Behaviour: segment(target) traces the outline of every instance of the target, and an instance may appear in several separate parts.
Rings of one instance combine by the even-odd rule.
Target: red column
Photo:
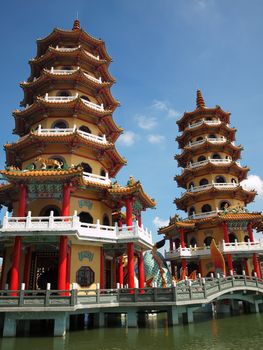
[[[0,289],[3,289],[3,279],[5,271],[6,261],[6,250],[5,248],[3,255],[2,269],[1,272],[0,287]]]
[[[22,238],[18,236],[16,236],[13,251],[13,263],[11,269],[10,284],[9,289],[12,290],[18,290],[19,284],[19,272],[21,255],[22,243]],[[19,186],[20,192],[19,199],[18,216],[21,217],[25,217],[26,213],[26,198],[27,190],[26,185],[22,184],[20,185]]]
[[[25,257],[24,269],[23,278],[23,283],[25,283],[25,289],[28,289],[28,283],[29,269],[30,263],[31,251],[31,247],[28,247],[27,250]]]
[[[128,226],[132,226],[132,200],[131,198],[127,198],[125,199],[126,213],[126,225]]]
[[[231,269],[233,273],[233,266],[232,255],[230,254],[226,254],[227,261],[229,273],[230,274]],[[225,222],[223,223],[224,235],[224,241],[227,243],[229,243],[228,228],[227,222]]]
[[[101,247],[100,250],[100,289],[104,289],[104,254],[103,247]]]
[[[119,283],[121,288],[123,288],[123,264],[122,257],[123,256],[119,257],[119,265],[118,263],[119,271]]]
[[[127,247],[128,261],[128,287],[130,288],[134,288],[134,243],[127,243]]]
[[[187,270],[186,259],[183,258],[181,261],[182,263],[182,272],[181,277],[183,277],[183,279],[186,275],[187,277]],[[179,230],[180,236],[180,243],[182,248],[185,248],[184,233],[184,228],[180,228]]]
[[[137,216],[138,224],[139,227],[142,227],[142,216],[141,212],[138,212]]]
[[[253,253],[253,262],[254,270],[257,274],[257,277],[262,278],[262,276],[260,266],[257,255],[256,253]],[[252,222],[249,222],[247,227],[248,229],[248,233],[250,242],[253,243],[254,243],[253,231]]]
[[[173,251],[173,247],[174,249],[173,245],[173,241],[174,240],[170,239],[169,242],[170,251]]]
[[[247,258],[244,258],[244,267],[246,275],[247,276],[249,276],[249,271],[248,267]]]
[[[181,262],[182,262],[182,269],[181,278],[183,278],[187,276],[187,270],[186,259],[183,258]]]
[[[67,252],[67,262],[66,271],[67,269],[66,274],[66,290],[70,290],[70,281],[71,259],[71,247],[68,247]]]
[[[67,236],[62,236],[60,237],[59,254],[58,273],[58,290],[65,290],[66,288],[67,265],[67,256],[68,240]]]
[[[144,266],[143,252],[141,251],[138,257],[138,270],[139,284],[139,288],[144,288],[145,279]]]
[[[70,201],[71,185],[70,183],[66,183],[65,185],[64,183],[63,194],[62,211],[62,216],[69,216],[70,212]]]

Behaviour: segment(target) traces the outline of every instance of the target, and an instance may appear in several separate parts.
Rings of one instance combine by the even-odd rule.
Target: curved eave
[[[120,102],[114,98],[112,94],[110,89],[107,87],[102,87],[102,89],[100,89],[99,94],[104,96],[103,97],[107,100],[109,106],[113,111],[118,107],[120,106]]]
[[[181,198],[176,198],[174,201],[178,209],[185,210],[187,209],[187,206],[191,205],[188,203],[193,203],[197,201],[201,201],[205,200],[208,195],[210,200],[212,198],[209,196],[215,196],[223,194],[232,198],[234,195],[234,198],[239,198],[245,202],[246,204],[252,202],[257,194],[256,191],[252,191],[246,190],[240,186],[239,186],[235,188],[223,188],[213,187],[206,190],[204,190],[197,192],[188,192],[190,191],[185,192]]]
[[[130,186],[112,186],[109,190],[108,188],[108,193],[114,198],[118,197],[124,199],[131,196],[138,198],[145,208],[153,208],[156,206],[156,202],[151,198],[144,192],[143,188],[139,182],[136,182],[134,185]]]
[[[209,133],[216,132],[220,132],[222,129],[226,133],[221,135],[224,136],[230,141],[235,141],[235,135],[236,129],[228,126],[224,123],[223,124],[213,125],[204,124],[200,125],[193,129],[185,130],[184,130],[183,134],[177,137],[176,138],[176,142],[177,141],[180,148],[184,147],[187,142],[193,137],[196,137],[200,135],[200,131],[202,131],[202,133],[207,131]]]
[[[191,119],[191,118],[199,116],[206,116],[213,114],[222,117],[222,121],[223,121],[228,124],[229,122],[230,117],[231,113],[223,111],[220,106],[219,106],[212,108],[208,108],[204,107],[198,108],[191,112],[185,112],[182,117],[181,119],[180,119],[176,122],[179,128],[179,131],[183,131],[188,124]]]
[[[25,95],[23,100],[20,105],[25,106],[27,102],[26,102],[29,97],[33,92],[37,92],[42,86],[50,84],[50,80],[55,81],[63,82],[64,81],[69,81],[76,82],[76,80],[80,81],[92,88],[99,91],[106,90],[112,86],[113,82],[105,82],[99,83],[94,80],[89,78],[85,75],[81,69],[76,70],[72,73],[66,74],[58,74],[52,73],[45,69],[44,69],[40,77],[34,81],[24,82],[20,83]],[[118,100],[117,102],[111,94],[112,99],[111,102],[113,104],[119,105]]]
[[[111,57],[107,52],[104,41],[100,39],[95,38],[82,29],[74,30],[65,30],[57,28],[54,28],[54,29],[47,37],[40,39],[37,40],[37,55],[41,55],[41,48],[43,45],[48,46],[50,42],[51,43],[58,39],[58,40],[63,41],[64,38],[81,40],[86,41],[91,44],[98,48],[99,50],[102,54],[108,61],[112,61]]]
[[[115,122],[111,114],[108,115],[102,118],[102,123],[106,123],[105,124],[111,132],[109,136],[111,141],[115,143],[121,133],[123,133],[123,128],[119,127]]]
[[[207,141],[199,145],[192,147],[187,146],[183,148],[183,152],[182,153],[175,156],[175,158],[178,162],[178,165],[181,166],[185,167],[188,159],[189,158],[196,154],[200,154],[203,152],[208,151],[214,151],[212,150],[219,151],[231,151],[234,156],[233,155],[234,160],[236,160],[240,158],[240,154],[243,149],[243,147],[241,146],[237,146],[233,145],[230,141],[228,141],[221,143],[214,143]],[[201,153],[200,150],[202,151]]]
[[[193,222],[189,221],[190,222],[183,221],[179,221],[172,224],[167,225],[169,226],[162,227],[158,230],[158,234],[166,234],[164,235],[178,233],[180,228],[185,228],[183,229],[187,230],[191,229],[190,230],[194,229],[195,225]]]
[[[224,164],[220,163],[216,164],[212,163],[208,163],[202,166],[194,168],[188,168],[184,169],[183,173],[180,175],[175,176],[174,180],[176,180],[179,187],[181,187],[186,188],[186,184],[193,179],[198,176],[207,175],[205,174],[213,173],[217,173],[219,169],[219,174],[229,173],[232,174],[232,173],[238,176],[239,182],[240,182],[246,178],[248,173],[249,169],[248,167],[242,167],[238,166],[235,162],[233,162],[229,164]]]
[[[12,182],[16,182],[20,181],[25,182],[29,181],[32,179],[42,179],[46,180],[51,178],[52,179],[66,179],[81,175],[82,171],[83,171],[82,168],[72,168],[68,170],[40,170],[26,171],[28,170],[18,171],[4,170],[0,171],[0,174],[9,181]]]

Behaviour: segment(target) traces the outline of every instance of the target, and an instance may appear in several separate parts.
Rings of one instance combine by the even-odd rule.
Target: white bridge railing
[[[73,128],[43,128],[41,127],[43,126],[39,125],[36,131],[33,131],[38,135],[43,135],[47,136],[54,135],[62,135],[71,134],[74,132],[76,132],[82,136],[86,138],[100,143],[106,144],[108,143],[106,137],[106,135],[100,136],[99,136],[77,129],[76,125],[75,124]]]
[[[224,240],[218,243],[218,249],[224,254],[230,253],[235,254],[260,252],[263,253],[263,243],[261,240],[252,242],[249,241],[245,242],[238,242],[236,239],[235,242],[231,242],[227,243]],[[197,245],[183,248],[181,246],[176,249],[168,251],[165,251],[165,258],[168,260],[181,257],[186,258],[209,256],[211,255],[210,246],[205,245],[198,247]]]
[[[46,236],[62,234],[71,235],[76,235],[81,240],[97,241],[114,243],[119,242],[124,242],[140,241],[150,247],[152,246],[152,233],[143,227],[139,227],[138,222],[136,222],[131,226],[126,226],[118,227],[117,224],[114,226],[101,225],[99,220],[97,220],[96,224],[81,222],[76,210],[73,216],[63,216],[57,217],[51,212],[49,217],[32,217],[29,210],[27,217],[9,217],[7,212],[3,219],[3,224],[0,230],[0,237],[13,235],[12,236],[20,235],[27,236],[41,235]]]

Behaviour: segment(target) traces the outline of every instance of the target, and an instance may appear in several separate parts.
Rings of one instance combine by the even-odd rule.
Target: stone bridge
[[[253,311],[259,312],[258,305],[263,302],[263,280],[255,277],[243,276],[233,276],[214,278],[202,278],[195,280],[188,280],[182,281],[169,288],[99,289],[99,285],[96,290],[78,290],[73,288],[71,291],[54,291],[52,290],[30,291],[22,289],[15,292],[6,290],[0,291],[0,314],[4,315],[4,336],[15,336],[16,320],[21,319],[55,319],[54,334],[59,335],[64,334],[67,328],[67,323],[70,315],[87,313],[91,314],[95,314],[98,319],[98,324],[102,326],[104,323],[104,315],[108,313],[126,313],[128,316],[128,326],[137,326],[137,313],[143,312],[148,313],[163,311],[167,312],[169,323],[173,325],[178,323],[179,314],[186,314],[188,322],[193,322],[193,312],[202,307],[215,301],[224,299],[239,300],[251,303]]]

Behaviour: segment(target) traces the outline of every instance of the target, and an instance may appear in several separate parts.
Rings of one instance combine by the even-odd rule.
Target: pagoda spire
[[[72,30],[79,30],[80,28],[80,23],[79,19],[75,19],[77,20],[74,20],[74,22]]]
[[[203,108],[205,107],[205,103],[203,98],[201,90],[197,90],[196,100],[196,104],[197,108]]]

